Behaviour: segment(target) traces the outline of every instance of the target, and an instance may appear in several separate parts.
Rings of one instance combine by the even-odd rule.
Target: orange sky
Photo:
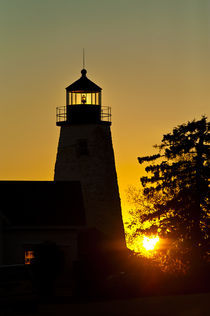
[[[103,88],[103,105],[112,106],[112,132],[118,178],[123,205],[126,198],[125,190],[130,185],[137,185],[144,169],[137,163],[137,157],[153,153],[153,145],[160,142],[163,134],[171,131],[174,126],[195,118],[199,119],[203,114],[210,115],[210,90],[209,45],[210,25],[209,17],[210,1],[206,0],[137,0],[109,0],[102,2],[94,0],[83,1],[51,0],[14,0],[8,1],[2,0],[0,6],[1,58],[1,79],[0,90],[1,94],[0,139],[1,148],[0,165],[1,180],[52,180],[59,133],[59,129],[55,124],[55,107],[65,105],[65,87],[80,77],[80,71],[82,67],[82,50],[85,46],[87,77]]]

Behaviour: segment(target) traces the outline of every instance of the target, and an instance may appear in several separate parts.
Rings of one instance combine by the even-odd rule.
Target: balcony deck
[[[107,106],[102,106],[92,105],[84,104],[86,105],[80,104],[82,105],[72,105],[57,107],[56,110],[56,125],[59,126],[67,125],[82,124],[102,124],[111,125],[111,107]]]

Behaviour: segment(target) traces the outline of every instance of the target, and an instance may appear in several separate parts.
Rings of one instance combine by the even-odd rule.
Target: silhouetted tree
[[[178,251],[185,249],[190,250],[192,263],[198,262],[206,256],[208,251],[209,233],[208,220],[209,222],[209,181],[210,169],[209,160],[210,144],[209,122],[207,122],[207,117],[203,116],[201,120],[196,121],[192,121],[174,128],[172,133],[164,135],[160,145],[153,146],[160,151],[158,154],[150,156],[137,158],[140,164],[146,162],[150,164],[145,168],[148,175],[141,178],[141,182],[144,188],[143,193],[146,199],[154,201],[153,209],[141,216],[142,223],[149,220],[152,224],[146,229],[138,229],[138,233],[151,234],[157,233],[164,238],[169,238],[175,240],[181,244]]]

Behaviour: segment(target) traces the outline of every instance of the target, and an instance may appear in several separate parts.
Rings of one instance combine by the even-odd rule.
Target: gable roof
[[[74,181],[61,181],[57,182],[51,181],[0,181],[1,202],[0,207],[2,213],[7,219],[11,226],[78,226],[85,225],[86,220],[83,199],[80,182]]]

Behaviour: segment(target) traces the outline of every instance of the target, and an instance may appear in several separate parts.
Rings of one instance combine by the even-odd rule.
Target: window
[[[88,92],[85,91],[81,92],[67,92],[67,105],[79,105],[83,104],[92,105],[101,105],[101,96],[100,92]],[[86,102],[82,102],[82,99],[84,95],[85,97]]]
[[[25,264],[31,264],[31,261],[35,258],[34,253],[34,251],[30,250],[26,250],[25,253]]]
[[[87,142],[87,140],[85,139],[79,139],[78,141],[77,139],[76,147],[76,151],[77,157],[83,156],[85,155],[89,155],[88,147]]]

